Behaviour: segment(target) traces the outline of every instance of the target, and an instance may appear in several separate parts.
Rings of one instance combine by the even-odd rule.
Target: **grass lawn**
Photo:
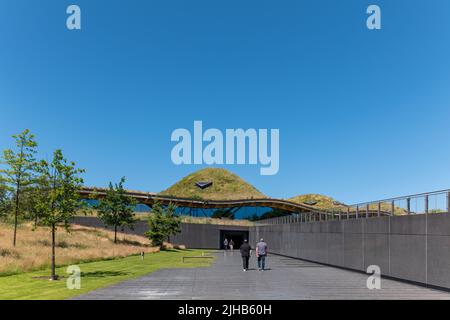
[[[50,275],[50,270],[44,270],[0,277],[0,299],[38,300],[65,299],[72,297],[103,287],[115,284],[122,281],[138,277],[163,268],[185,268],[206,267],[210,265],[212,259],[187,259],[185,264],[181,261],[183,256],[197,256],[201,255],[203,251],[199,250],[171,250],[146,255],[143,261],[140,256],[131,256],[113,260],[109,260],[79,264],[82,273],[81,282],[81,289],[77,290],[69,290],[66,286],[67,276],[66,271],[67,267],[62,267],[57,269],[57,274],[66,278],[56,281],[52,281],[42,278],[36,278]]]
[[[57,249],[57,264],[61,266],[117,258],[122,258],[143,252],[149,253],[158,252],[160,248],[152,247],[149,239],[141,236],[118,233],[118,243],[113,243],[114,233],[109,230],[73,225],[69,234],[63,227],[59,227],[56,235]],[[13,225],[5,223],[0,223],[0,277],[9,275],[26,273],[49,268],[51,260],[51,237],[49,228],[40,226],[34,230],[32,222],[21,223],[18,229],[17,244],[14,248],[12,244],[13,232]]]

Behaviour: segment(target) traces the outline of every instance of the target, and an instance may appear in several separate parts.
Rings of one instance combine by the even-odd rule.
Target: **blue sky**
[[[171,133],[176,128],[192,128],[194,120],[202,120],[205,128],[280,128],[280,172],[274,176],[259,176],[259,166],[225,166],[272,197],[288,197],[305,193],[321,193],[351,203],[450,187],[450,24],[448,18],[450,2],[446,0],[417,1],[311,0],[245,0],[213,1],[209,0],[163,1],[44,0],[38,1],[0,0],[0,149],[12,146],[10,135],[27,128],[35,133],[40,144],[40,157],[50,157],[54,148],[62,148],[67,157],[86,169],[85,180],[87,185],[103,186],[126,175],[128,188],[159,192],[200,166],[175,166],[170,159]],[[67,5],[78,4],[82,11],[82,31],[68,31],[65,26]],[[374,3],[382,8],[382,31],[369,31],[365,25],[367,6]]]

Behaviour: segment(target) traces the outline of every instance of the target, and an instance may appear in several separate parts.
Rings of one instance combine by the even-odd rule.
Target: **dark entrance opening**
[[[246,238],[248,240],[249,235],[249,231],[231,230],[220,230],[220,244],[219,244],[221,249],[224,249],[224,240],[227,239],[229,243],[231,239],[232,240],[233,240],[235,249],[239,249],[242,244]]]

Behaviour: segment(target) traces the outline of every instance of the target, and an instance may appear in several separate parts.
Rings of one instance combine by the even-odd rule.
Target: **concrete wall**
[[[188,248],[217,249],[220,249],[221,244],[220,237],[220,230],[250,231],[248,227],[205,224],[191,224],[183,223],[181,226],[182,232],[175,236],[171,237],[171,243],[179,245],[184,245]],[[77,217],[73,219],[73,223],[81,225],[99,228],[107,228],[97,217]],[[143,236],[148,229],[148,225],[146,221],[137,221],[134,226],[134,230],[126,227],[123,232],[131,234],[141,235]]]
[[[382,275],[450,289],[450,214],[430,214],[428,215],[418,215],[321,222],[283,224],[262,226],[251,228],[250,241],[253,246],[261,236],[265,239],[269,247],[269,251],[284,255],[318,262],[365,272],[370,265],[378,265],[381,269]]]

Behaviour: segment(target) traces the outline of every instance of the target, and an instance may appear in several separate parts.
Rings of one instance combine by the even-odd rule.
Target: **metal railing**
[[[368,218],[386,216],[393,216],[425,214],[450,213],[450,189],[436,191],[404,196],[374,201],[360,203],[349,205],[339,209],[333,210],[312,210],[309,212],[301,212],[285,216],[266,219],[257,222],[258,225],[264,225],[311,222],[337,220],[342,220]]]

